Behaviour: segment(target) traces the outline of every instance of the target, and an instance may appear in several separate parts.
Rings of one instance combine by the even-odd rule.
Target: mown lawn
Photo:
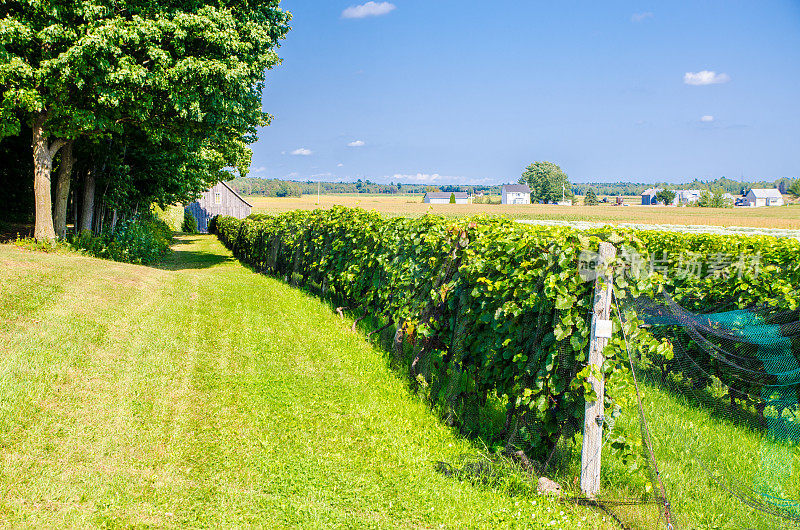
[[[459,462],[478,454],[478,448],[446,428],[385,364],[382,354],[317,298],[244,268],[211,236],[184,236],[163,268],[127,265],[74,255],[46,254],[0,244],[0,523],[9,526],[61,527],[65,526],[382,527],[461,527],[613,528],[603,513],[532,494],[510,495],[508,486],[466,483],[436,472],[435,461]]]

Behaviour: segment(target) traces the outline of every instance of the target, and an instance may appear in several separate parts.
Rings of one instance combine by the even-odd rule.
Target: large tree
[[[544,203],[561,201],[562,197],[568,199],[572,197],[571,185],[565,172],[558,165],[545,161],[541,162],[534,162],[527,167],[519,180],[519,183],[528,184],[531,190],[531,202],[544,202]]]
[[[665,205],[672,205],[676,197],[676,192],[672,190],[667,189],[663,189],[655,194],[655,199],[659,202]]]
[[[97,139],[108,139],[109,145],[131,147],[125,138],[133,127],[146,138],[134,141],[138,144],[185,146],[185,159],[197,155],[204,160],[216,160],[219,168],[241,164],[247,144],[255,138],[256,127],[269,124],[269,116],[262,111],[261,100],[265,71],[280,62],[274,50],[288,30],[289,15],[279,9],[277,0],[233,0],[210,3],[175,0],[155,3],[147,0],[112,2],[72,0],[36,0],[0,3],[0,85],[2,89],[0,136],[18,134],[21,123],[31,124],[34,155],[34,183],[36,199],[36,239],[52,239],[54,232],[50,201],[53,160],[61,148],[82,137],[99,145]],[[93,183],[88,181],[83,188],[86,202],[93,202]],[[62,156],[65,169],[72,166],[69,156]],[[59,198],[64,197],[66,185],[59,185]],[[56,207],[59,216],[66,210]]]
[[[584,205],[591,206],[598,205],[599,201],[594,188],[589,187],[584,198]]]

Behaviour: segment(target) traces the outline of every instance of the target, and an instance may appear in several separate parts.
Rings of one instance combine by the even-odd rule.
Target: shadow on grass
[[[232,256],[216,254],[203,250],[194,250],[182,249],[187,245],[191,245],[208,236],[200,235],[184,235],[179,238],[176,238],[169,253],[161,263],[155,265],[156,268],[171,270],[203,269],[213,267],[224,263],[237,261]]]

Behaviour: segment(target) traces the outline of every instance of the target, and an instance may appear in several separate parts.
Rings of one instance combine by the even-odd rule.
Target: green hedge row
[[[463,418],[471,408],[492,399],[506,405],[504,440],[540,458],[553,446],[562,431],[581,425],[589,371],[585,369],[594,282],[582,280],[579,271],[582,253],[597,251],[600,238],[564,228],[526,227],[505,219],[384,218],[376,213],[338,207],[330,210],[298,211],[247,221],[224,216],[211,223],[221,241],[241,260],[261,272],[272,274],[330,295],[360,314],[378,316],[397,325],[396,341],[407,345],[396,350],[412,377],[451,418]],[[611,390],[608,405],[611,409],[615,376],[625,373],[624,343],[612,340],[604,367]],[[653,287],[637,270],[625,275],[616,275],[619,286],[636,291]],[[615,236],[618,248],[628,253],[645,251],[635,239]]]

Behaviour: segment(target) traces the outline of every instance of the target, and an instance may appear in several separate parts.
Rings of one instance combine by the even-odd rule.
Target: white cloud
[[[261,174],[266,172],[267,168],[264,166],[260,166],[255,168],[251,168],[250,173],[255,174]]]
[[[337,167],[343,167],[344,164],[343,163],[339,163],[338,162]]]
[[[389,2],[379,2],[369,1],[363,4],[349,7],[342,12],[341,17],[347,19],[358,19],[373,16],[378,16],[385,15],[396,9],[395,5]]]
[[[653,18],[654,14],[651,12],[643,12],[641,13],[635,13],[631,18],[632,22],[634,22],[638,23],[643,21],[649,18]]]
[[[347,146],[352,147],[360,147],[365,145],[365,142],[361,140],[355,140],[348,143]]]
[[[700,118],[700,121],[705,122],[713,122],[714,120],[714,116],[710,115],[705,115]]]
[[[695,73],[691,72],[686,72],[683,79],[685,84],[699,86],[725,83],[730,81],[730,76],[725,73],[721,73],[717,74],[716,72],[704,70]]]
[[[307,156],[312,154],[312,150],[302,147],[304,148],[299,148],[291,152],[292,155],[298,155]]]

